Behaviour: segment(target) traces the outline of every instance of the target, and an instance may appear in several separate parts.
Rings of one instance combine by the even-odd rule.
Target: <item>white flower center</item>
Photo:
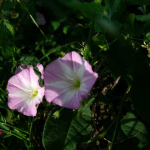
[[[78,78],[77,77],[72,79],[66,76],[66,77],[69,83],[70,82],[71,83],[73,88],[76,89],[80,88],[81,84],[81,80]]]

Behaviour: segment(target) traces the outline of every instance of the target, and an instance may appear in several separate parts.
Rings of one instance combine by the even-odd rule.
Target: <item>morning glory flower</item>
[[[37,111],[36,106],[36,105],[41,103],[44,95],[44,87],[40,87],[39,82],[38,83],[39,78],[35,73],[32,66],[27,66],[27,68],[25,67],[23,68],[22,66],[22,71],[16,71],[17,74],[10,78],[8,82],[7,88],[8,94],[8,107],[13,110],[16,109],[20,112],[27,116],[36,116]],[[42,74],[42,70],[39,69],[41,72]],[[37,67],[39,68],[38,65]]]
[[[93,71],[90,64],[85,60],[76,52],[72,51],[74,52],[67,53],[64,57],[60,58],[59,58],[48,65],[46,67],[44,73],[45,94],[46,100],[49,102],[51,102],[63,107],[74,109],[81,107],[80,102],[81,101],[87,98],[91,89],[95,82],[98,76],[98,74],[94,72]]]

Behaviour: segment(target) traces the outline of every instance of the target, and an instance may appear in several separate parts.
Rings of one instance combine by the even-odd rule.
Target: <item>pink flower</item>
[[[4,134],[4,133],[1,129],[0,131],[0,135]]]
[[[64,57],[60,58],[59,58],[48,65],[47,66],[44,73],[45,93],[46,100],[49,102],[52,102],[60,106],[62,106],[68,108],[75,109],[81,107],[80,102],[81,101],[87,98],[91,89],[95,82],[98,76],[98,74],[94,72],[93,71],[90,64],[85,60],[76,52],[69,52],[71,53],[67,53]]]
[[[44,87],[40,87],[39,82],[38,83],[39,78],[35,73],[32,66],[29,66],[25,69],[22,68],[22,71],[19,72],[15,75],[9,79],[7,87],[8,95],[8,107],[13,110],[16,109],[20,112],[27,116],[36,116],[37,111],[36,106],[36,105],[41,103],[44,95]],[[40,70],[41,72],[44,70]]]

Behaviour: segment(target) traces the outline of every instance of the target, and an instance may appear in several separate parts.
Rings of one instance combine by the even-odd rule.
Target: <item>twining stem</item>
[[[7,150],[7,149],[3,143],[2,142],[0,143],[4,148],[5,149]]]
[[[29,133],[30,131],[29,135],[30,147],[31,149],[32,145],[32,142],[31,141],[33,137],[32,138],[33,134],[33,124],[35,120],[35,116],[34,118],[33,116],[32,121],[30,119],[31,126],[30,124],[30,129]],[[38,110],[39,105],[37,105],[36,107]]]
[[[119,122],[119,119],[123,105],[123,104],[125,100],[126,96],[128,93],[130,89],[130,87],[129,85],[121,101],[121,103],[119,111],[117,118],[117,119],[114,132],[113,135],[112,142],[110,146],[110,150],[112,150],[115,139],[116,134]]]
[[[47,37],[37,23],[33,17],[30,13],[23,0],[19,1],[21,0],[18,0],[19,4],[25,8],[23,9],[25,9],[32,20],[33,22],[37,27],[45,38],[48,39]],[[21,2],[22,2],[22,3],[21,4]]]

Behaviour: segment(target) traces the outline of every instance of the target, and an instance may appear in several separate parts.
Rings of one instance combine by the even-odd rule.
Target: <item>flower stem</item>
[[[31,19],[32,19],[33,23],[37,26],[38,29],[39,29],[42,34],[47,39],[48,39],[47,36],[44,33],[35,20],[29,11],[28,8],[26,6],[23,0],[21,0],[21,2],[18,0],[19,4],[24,7],[25,10],[26,10]],[[21,3],[22,2],[22,3]]]
[[[32,138],[33,135],[33,131],[32,133],[33,129],[32,131],[33,127],[33,125],[35,117],[34,119],[34,116],[31,122],[30,129],[29,139],[30,143],[30,148],[32,148],[32,140],[33,136]]]
[[[86,142],[82,143],[82,145],[85,145],[95,141],[104,137],[108,132],[116,120],[115,118],[113,121],[105,131],[101,134],[90,140]]]
[[[113,145],[114,143],[117,130],[119,122],[119,119],[123,105],[123,104],[125,100],[126,96],[128,93],[130,89],[130,87],[129,85],[121,101],[121,103],[119,111],[117,118],[117,119],[114,132],[113,135],[112,142],[110,146],[110,150],[112,150],[113,149]]]
[[[88,60],[90,55],[90,49],[92,36],[94,25],[95,19],[93,19],[89,33],[88,40],[85,48],[84,57],[87,61]]]

